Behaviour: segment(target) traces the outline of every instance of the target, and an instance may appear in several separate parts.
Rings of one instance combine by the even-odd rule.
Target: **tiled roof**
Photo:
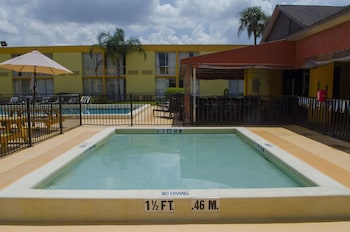
[[[333,15],[346,8],[346,6],[312,6],[290,5],[278,5],[279,10],[285,14],[292,19],[302,27],[304,28],[312,25]]]
[[[327,22],[336,18],[342,18],[344,19],[343,15],[349,14],[350,10],[350,5],[346,6],[325,6],[303,5],[276,5],[275,9],[265,30],[261,39],[261,42],[266,42],[281,39],[286,37],[303,31],[315,26],[323,24]],[[290,21],[283,20],[276,24],[276,21],[280,20],[280,16],[288,17]],[[274,35],[271,38],[271,33]],[[314,32],[318,30],[314,30]]]

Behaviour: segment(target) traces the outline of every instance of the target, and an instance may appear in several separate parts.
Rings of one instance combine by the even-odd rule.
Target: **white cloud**
[[[239,24],[239,12],[250,6],[260,6],[267,14],[271,14],[277,4],[347,5],[349,0],[334,0],[330,4],[328,0],[285,0],[281,2],[277,0],[205,0],[102,0],[98,1],[90,0],[58,0],[54,1],[40,0],[0,0],[0,19],[1,23],[0,32],[0,40],[4,40],[11,46],[80,45],[90,45],[96,43],[96,36],[101,32],[105,31],[114,32],[116,26],[124,29],[127,37],[134,36],[139,38],[145,44],[220,44],[224,43],[251,44],[253,40],[248,40],[246,34],[237,35]]]
[[[141,41],[144,43],[157,44],[163,44],[168,42],[166,41],[172,41],[170,42],[176,44],[180,41],[179,40],[175,35],[175,31],[166,28],[158,32],[156,32],[151,34],[146,38],[141,37]]]

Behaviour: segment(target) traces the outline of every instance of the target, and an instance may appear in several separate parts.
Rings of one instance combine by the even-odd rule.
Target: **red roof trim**
[[[198,67],[204,66],[208,67],[212,66],[241,67],[254,67],[287,68],[294,68],[295,56],[295,43],[292,41],[282,40],[278,40],[280,41],[275,41],[236,49],[204,55],[187,58],[181,60],[181,64],[191,64]]]

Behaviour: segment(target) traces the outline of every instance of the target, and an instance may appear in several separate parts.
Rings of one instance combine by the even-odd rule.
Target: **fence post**
[[[59,98],[59,113],[60,117],[59,120],[60,130],[60,134],[63,134],[63,127],[62,112],[62,104],[61,95]]]
[[[258,95],[256,99],[256,119],[255,123],[257,124],[261,123],[261,119],[262,119],[261,115],[262,107],[262,97]],[[253,106],[254,108],[254,105]]]
[[[294,124],[296,124],[297,120],[300,120],[298,119],[300,118],[297,119],[298,116],[299,118],[298,112],[298,100],[299,102],[298,96],[294,96],[292,97],[293,103],[292,115],[291,122]]]
[[[80,100],[81,98],[81,96],[79,92],[79,122],[81,127],[82,125],[82,101]]]
[[[184,112],[184,94],[182,94],[179,96],[180,100],[179,98],[180,102],[180,111],[179,120],[182,121],[182,126],[184,126],[185,117],[183,116],[185,115]]]
[[[131,126],[133,126],[133,97],[132,99],[133,96],[131,92],[130,94],[130,110],[131,108],[130,114]]]
[[[31,147],[32,145],[32,136],[31,121],[30,104],[30,100],[28,96],[26,100],[27,110],[27,125],[28,129],[27,127],[28,133],[28,146]]]
[[[327,134],[327,110],[325,109],[329,108],[327,106],[327,100],[323,102],[321,102],[321,103],[323,107],[323,134]]]

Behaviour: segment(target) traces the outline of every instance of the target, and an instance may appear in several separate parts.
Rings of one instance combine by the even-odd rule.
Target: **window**
[[[103,93],[103,86],[102,79],[100,78],[84,78],[83,81],[83,94],[86,95],[102,95]]]
[[[156,78],[156,95],[161,96],[165,94],[165,90],[170,87],[176,87],[176,79],[174,78]]]
[[[229,96],[243,96],[244,94],[244,80],[230,80],[229,83]]]
[[[185,58],[194,57],[192,56],[197,56],[200,54],[197,52],[180,52],[179,55],[179,64],[181,63],[181,59]]]
[[[103,64],[102,53],[93,53],[91,57],[90,53],[83,53],[83,75],[86,76],[102,76]]]
[[[160,52],[156,53],[156,74],[159,75],[175,75],[176,73],[176,53],[174,52],[167,53],[165,52]]]
[[[23,79],[14,79],[13,81],[14,87],[14,91],[15,95],[31,95],[33,94],[32,89],[32,78],[27,78]],[[36,95],[50,95],[54,94],[53,81],[53,79],[36,79]]]
[[[109,76],[118,76],[117,69],[116,65],[108,58],[107,57],[106,71],[106,75]],[[120,75],[125,75],[126,73],[126,60],[124,55],[123,57],[119,59],[120,70]]]
[[[111,96],[124,95],[125,91],[124,92],[125,86],[125,80],[121,78],[109,78],[107,79],[106,80],[106,92],[108,96]],[[119,89],[118,91],[118,87],[119,85]]]
[[[86,95],[104,95],[103,90],[103,79],[101,78],[84,78],[83,83],[83,94]],[[118,82],[118,78],[107,78],[106,81],[106,94],[109,96],[124,95],[125,91],[125,79],[120,78]],[[119,94],[118,91],[118,83],[119,85]]]

